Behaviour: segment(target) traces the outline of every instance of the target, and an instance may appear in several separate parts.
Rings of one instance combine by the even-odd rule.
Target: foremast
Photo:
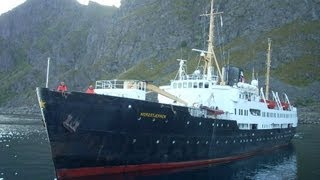
[[[204,74],[208,75],[207,76],[207,79],[210,80],[212,79],[212,58],[214,59],[216,67],[218,71],[220,79],[220,84],[224,85],[225,84],[223,76],[218,62],[214,51],[214,28],[215,30],[214,20],[215,16],[224,13],[222,12],[217,12],[215,13],[213,8],[214,2],[214,0],[212,0],[211,3],[211,5],[210,14],[204,14],[200,16],[210,16],[210,21],[208,43],[207,56],[206,54],[205,61]]]

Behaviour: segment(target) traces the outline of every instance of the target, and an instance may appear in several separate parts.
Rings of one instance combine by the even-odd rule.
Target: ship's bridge
[[[198,106],[202,105],[210,107],[215,107],[219,106],[219,108],[231,106],[234,100],[238,98],[237,93],[238,91],[234,88],[230,86],[225,86],[217,85],[217,80],[211,80],[201,79],[197,80],[193,79],[188,79],[184,80],[173,80],[170,85],[166,86],[160,86],[161,89],[187,102],[189,106]],[[178,104],[180,103],[173,100],[163,96],[160,93],[158,96],[158,100],[160,103],[173,104]]]

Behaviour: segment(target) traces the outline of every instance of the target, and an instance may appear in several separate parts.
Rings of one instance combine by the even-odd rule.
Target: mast
[[[205,70],[207,74],[208,77],[206,77],[210,80],[212,76],[211,71],[212,73],[212,58],[214,59],[215,63],[216,66],[221,80],[221,84],[224,84],[224,82],[220,68],[214,50],[214,27],[215,29],[214,23],[214,19],[215,15],[221,14],[224,12],[220,12],[214,13],[213,4],[214,4],[214,0],[212,0],[211,3],[211,7],[210,14],[204,14],[201,16],[210,16],[210,20],[208,44],[208,50],[207,56],[205,59]]]
[[[267,58],[266,69],[267,67],[266,76],[266,81],[265,83],[266,87],[266,91],[265,96],[266,94],[266,100],[270,99],[268,98],[269,96],[269,81],[270,75],[271,59],[271,40],[272,39],[268,38],[268,45],[267,54]]]

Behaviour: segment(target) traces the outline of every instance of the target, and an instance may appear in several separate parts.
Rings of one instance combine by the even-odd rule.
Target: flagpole
[[[48,88],[49,76],[50,60],[50,57],[48,57],[47,64],[47,69],[46,82],[46,88]]]

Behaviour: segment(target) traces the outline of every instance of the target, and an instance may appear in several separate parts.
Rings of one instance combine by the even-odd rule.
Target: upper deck
[[[145,100],[146,92],[146,82],[142,81],[134,80],[98,80],[100,81],[96,81],[95,89],[95,93],[104,95],[108,95],[122,97],[130,98],[134,99]]]

